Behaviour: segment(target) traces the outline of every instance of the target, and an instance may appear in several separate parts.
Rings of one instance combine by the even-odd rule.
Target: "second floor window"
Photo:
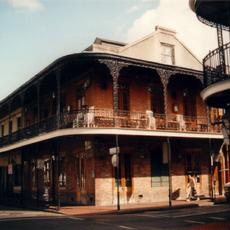
[[[82,110],[80,109],[84,108],[85,104],[85,96],[82,95],[78,97],[77,100],[77,110]]]
[[[196,93],[191,90],[192,89],[184,89],[183,92],[183,107],[184,113],[182,113],[186,116],[196,117],[197,113],[196,115]]]
[[[13,123],[11,119],[9,122],[9,134],[11,134],[12,133]]]
[[[151,93],[151,110],[155,113],[160,114],[164,114],[164,99],[163,90],[160,84],[156,84],[156,86],[155,84],[153,88],[152,86]]]
[[[78,87],[76,93],[76,108],[77,110],[81,110],[81,109],[85,108],[86,104],[85,95],[84,89],[83,91],[80,87]]]
[[[118,104],[119,110],[125,111],[129,111],[129,103],[130,105],[129,96],[129,85],[124,83],[120,83],[119,86],[119,92],[118,90],[119,97],[118,99],[119,105]]]
[[[17,117],[17,129],[18,131],[21,127],[21,117]]]

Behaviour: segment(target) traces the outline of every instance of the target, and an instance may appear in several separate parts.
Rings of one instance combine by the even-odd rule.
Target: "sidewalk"
[[[206,200],[193,201],[189,202],[183,201],[182,200],[178,201],[172,201],[172,207],[169,207],[169,203],[167,202],[158,202],[147,204],[135,204],[121,205],[120,210],[121,211],[117,211],[117,207],[115,206],[71,206],[61,207],[60,210],[56,211],[57,212],[66,215],[80,216],[91,215],[113,214],[117,214],[136,213],[146,211],[157,211],[173,209],[190,208],[192,208],[202,206],[210,206],[214,204],[211,201],[206,199]]]

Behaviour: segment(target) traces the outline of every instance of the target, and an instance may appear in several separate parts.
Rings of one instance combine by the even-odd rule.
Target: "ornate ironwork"
[[[109,68],[111,76],[112,76],[113,82],[113,103],[114,111],[117,112],[118,110],[118,80],[120,72],[121,69],[128,66],[128,64],[121,62],[116,61],[118,60],[112,60],[98,59],[99,63],[104,64]]]
[[[20,140],[32,138],[41,134],[47,133],[55,130],[71,128],[75,129],[80,128],[92,129],[103,128],[120,128],[136,130],[169,131],[199,133],[220,133],[221,129],[221,125],[217,126],[209,123],[207,117],[200,116],[194,117],[185,116],[178,114],[154,114],[150,111],[146,111],[146,113],[141,112],[119,111],[117,113],[112,109],[91,109],[87,109],[60,114],[60,116],[53,116],[18,131],[6,136],[0,138],[0,146],[2,147],[6,145],[15,143]],[[60,127],[58,127],[57,120],[60,119]]]
[[[206,87],[212,84],[223,80],[230,79],[230,43],[228,43],[218,48],[209,53],[203,60],[204,74],[204,83]],[[220,54],[221,52],[223,53],[225,61],[225,63],[222,63],[221,60]],[[224,72],[223,70],[224,68]]]
[[[168,102],[167,87],[170,77],[173,73],[174,72],[164,70],[162,69],[157,69],[157,71],[159,75],[163,86],[164,100],[164,110],[165,114],[167,114],[168,108]]]
[[[203,23],[211,27],[212,27],[216,28],[218,24],[215,22],[209,21],[198,15],[197,14],[197,18]],[[229,27],[222,25],[221,24],[222,29],[227,30],[225,31],[230,31],[230,27]]]

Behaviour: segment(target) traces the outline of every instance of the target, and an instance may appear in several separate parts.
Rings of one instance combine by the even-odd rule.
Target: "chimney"
[[[176,35],[176,31],[168,28],[157,25],[156,27],[155,25],[155,31],[157,32],[158,31],[163,33],[170,34],[175,36]]]

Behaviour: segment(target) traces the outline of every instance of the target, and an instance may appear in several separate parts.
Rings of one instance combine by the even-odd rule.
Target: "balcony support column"
[[[119,86],[118,82],[119,78],[119,76],[121,69],[127,66],[127,64],[118,62],[119,61],[113,60],[100,60],[98,61],[102,64],[105,64],[108,68],[112,77],[113,83],[113,104],[114,114],[116,115],[118,114],[119,104],[118,98],[119,98],[118,92]]]
[[[163,85],[164,102],[164,112],[165,114],[166,120],[167,122],[168,106],[168,88],[167,90],[169,80],[171,75],[172,75],[172,73],[168,71],[164,70],[160,70],[162,69],[158,70],[157,71],[160,77],[162,85]]]
[[[61,89],[60,85],[61,73],[60,66],[56,71],[55,73],[56,77],[57,96],[56,99],[57,97],[56,102],[56,116],[57,120],[56,121],[57,129],[59,129],[61,125],[61,121],[60,117],[61,113]]]

